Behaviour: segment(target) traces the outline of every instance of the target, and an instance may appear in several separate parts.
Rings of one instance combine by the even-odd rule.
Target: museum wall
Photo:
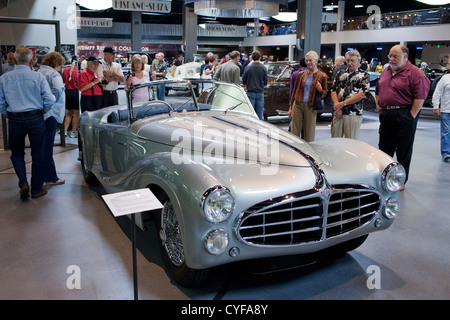
[[[75,0],[13,0],[8,3],[7,7],[0,10],[0,16],[12,18],[23,18],[45,20],[55,20],[60,21],[61,45],[69,45],[75,47],[77,42],[76,15],[76,11]],[[28,24],[22,23],[0,23],[0,41],[3,49],[7,46],[20,46],[24,45],[34,47],[45,47],[50,48],[50,51],[54,51],[56,43],[55,34],[55,27],[51,25]]]

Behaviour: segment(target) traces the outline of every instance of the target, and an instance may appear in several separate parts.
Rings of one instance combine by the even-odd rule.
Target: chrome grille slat
[[[366,214],[361,216],[350,218],[345,220],[341,220],[341,221],[329,224],[327,224],[327,228],[331,228],[337,226],[339,226],[346,223],[352,222],[358,220],[362,220],[360,219],[374,214],[372,213],[368,213]]]
[[[380,209],[381,201],[378,193],[363,186],[353,185],[334,186],[331,193],[318,193],[314,190],[286,195],[259,203],[245,211],[237,220],[236,231],[238,238],[247,244],[258,246],[277,246],[296,245],[321,241],[338,236],[359,228],[370,222]]]
[[[357,199],[361,199],[361,198],[370,196],[370,194],[365,194],[367,195],[363,195],[360,197],[356,196],[348,198],[343,199],[341,199],[345,201],[349,201]],[[333,200],[335,201],[330,201],[329,204],[333,204],[341,202],[340,200]]]
[[[334,213],[330,214],[328,214],[328,217],[331,217],[342,214],[357,210],[358,210],[372,206],[376,204],[375,201],[374,203],[370,203],[359,207],[353,208],[351,210],[347,209],[346,210],[338,211]]]
[[[297,219],[290,221],[286,221],[263,224],[248,226],[241,227],[241,230],[250,229],[250,228],[267,227],[280,225],[289,224],[300,222],[310,221],[312,220],[321,219],[321,217],[319,216],[314,216],[310,217],[301,219]]]
[[[276,213],[292,211],[293,210],[306,209],[310,208],[319,207],[319,205],[309,205],[311,206],[306,206],[294,207],[286,209],[277,210],[260,212],[256,212],[252,215],[256,216],[259,215],[264,215]]]
[[[303,230],[298,230],[291,232],[283,232],[271,234],[267,234],[254,236],[249,236],[244,238],[244,240],[254,239],[259,238],[263,238],[279,236],[286,235],[294,233],[298,233],[316,231],[320,229],[321,228],[316,227],[314,228],[310,228]]]

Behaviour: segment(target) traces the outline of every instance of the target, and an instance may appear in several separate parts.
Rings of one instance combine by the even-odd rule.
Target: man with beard
[[[408,56],[409,52],[408,48],[402,45],[396,45],[391,48],[388,56],[389,60],[389,66],[384,69],[377,83],[375,92],[377,109],[380,113],[379,117],[380,121],[379,134],[379,149],[393,157],[395,152],[398,161],[405,168],[406,174],[406,182],[408,180],[410,165],[413,149],[414,138],[420,111],[427,96],[430,86],[430,82],[422,71],[408,60]],[[402,190],[406,187],[403,185]]]

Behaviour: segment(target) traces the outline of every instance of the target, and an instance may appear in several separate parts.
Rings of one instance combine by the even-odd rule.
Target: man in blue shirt
[[[243,83],[247,88],[247,93],[248,97],[254,108],[259,118],[259,119],[263,120],[264,106],[264,88],[268,82],[268,76],[266,67],[260,63],[261,55],[259,51],[253,51],[252,54],[252,61],[246,68],[244,72],[243,79]]]
[[[31,198],[37,198],[46,194],[47,190],[43,188],[43,172],[42,168],[43,160],[43,146],[45,126],[43,114],[51,109],[55,101],[55,99],[45,78],[42,74],[32,71],[31,68],[33,57],[32,51],[24,46],[15,51],[16,66],[15,70],[8,72],[0,77],[0,111],[4,116],[8,118],[8,141],[11,152],[11,160],[14,168],[19,180],[20,198],[23,200],[30,198],[30,189],[27,178],[25,161],[24,157],[25,151],[25,137],[28,136],[30,142],[32,162],[31,193]]]
[[[14,54],[13,52],[9,52],[7,55],[7,61],[2,66],[2,70],[3,74],[7,72],[9,72],[15,69],[15,63]]]

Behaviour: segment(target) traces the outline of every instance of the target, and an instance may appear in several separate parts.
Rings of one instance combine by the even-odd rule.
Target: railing
[[[390,28],[403,27],[418,26],[450,23],[450,8],[438,8],[432,9],[397,12],[389,13],[383,13],[378,17],[373,17],[373,15],[369,15],[344,18],[343,25],[343,30],[359,30],[372,28],[373,29]],[[258,36],[268,36],[277,35],[296,34],[296,22],[291,23],[285,23],[267,26],[263,24],[259,29]],[[336,31],[336,23],[322,23],[322,32]],[[247,26],[247,37],[254,37],[254,26]],[[369,23],[373,25],[368,25],[369,18],[371,18]]]
[[[402,27],[419,26],[435,24],[441,24],[450,23],[450,8],[436,8],[438,9],[421,10],[387,13],[380,14],[380,16],[375,18],[370,15],[347,18],[344,18],[344,25],[343,30],[357,30],[373,28],[379,29],[384,28],[393,28]]]

